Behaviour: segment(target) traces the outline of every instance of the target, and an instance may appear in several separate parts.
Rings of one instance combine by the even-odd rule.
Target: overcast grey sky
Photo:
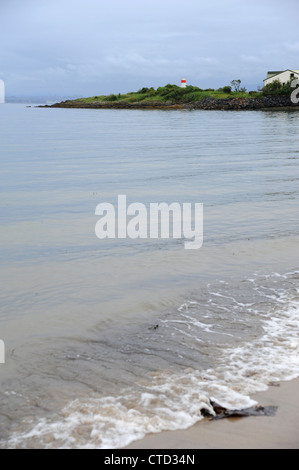
[[[47,95],[84,96],[133,91],[145,86],[160,86],[169,83],[180,83],[181,77],[186,77],[187,83],[204,88],[211,87],[216,88],[229,84],[232,79],[241,79],[246,88],[253,89],[262,84],[267,70],[299,69],[298,0],[131,0],[0,0],[0,78],[5,81],[7,95]]]

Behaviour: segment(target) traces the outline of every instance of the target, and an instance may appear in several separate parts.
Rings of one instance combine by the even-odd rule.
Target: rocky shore
[[[115,101],[111,102],[107,101],[102,101],[84,102],[84,100],[69,100],[51,105],[40,106],[40,107],[63,108],[80,108],[103,109],[187,109],[191,110],[195,109],[206,110],[246,110],[269,109],[276,108],[283,109],[285,108],[299,110],[299,104],[295,104],[291,102],[290,97],[284,96],[275,96],[263,96],[248,98],[229,98],[225,99],[205,98],[200,101],[196,101],[191,103],[177,102],[178,103],[155,101],[142,101],[127,103],[129,102]]]
[[[263,97],[241,98],[215,99],[211,98],[207,98],[199,102],[194,103],[192,106],[193,109],[216,110],[252,110],[259,109],[282,108],[290,108],[299,109],[299,105],[297,105],[291,102],[290,97],[284,96],[261,96]]]

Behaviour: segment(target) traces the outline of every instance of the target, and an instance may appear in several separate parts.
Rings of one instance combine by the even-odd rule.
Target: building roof
[[[269,79],[270,77],[271,76],[276,75],[281,73],[284,71],[268,71],[267,76],[268,74]]]
[[[299,75],[299,70],[295,70],[287,69],[283,71],[279,71],[273,72],[269,71],[267,75],[267,78],[262,81],[265,81],[269,79],[274,77],[275,76],[280,75],[280,74],[288,71],[293,72]]]

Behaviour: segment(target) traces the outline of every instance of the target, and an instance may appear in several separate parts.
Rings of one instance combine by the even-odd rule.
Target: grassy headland
[[[169,85],[155,89],[153,87],[149,88],[145,87],[136,92],[131,92],[124,94],[111,94],[107,96],[103,95],[86,98],[81,98],[73,101],[80,103],[95,103],[99,102],[106,103],[118,102],[130,104],[131,103],[150,102],[157,102],[173,104],[184,104],[197,102],[207,98],[219,99],[236,98],[244,98],[251,97],[252,94],[259,95],[259,92],[232,92],[230,87],[226,87],[217,90],[211,89],[207,89],[203,90],[198,87],[190,85],[185,88],[182,88],[176,85],[167,84]]]
[[[276,84],[265,87],[260,91],[251,91],[247,92],[245,88],[236,87],[234,91],[228,86],[215,90],[211,88],[203,90],[198,87],[190,85],[185,88],[170,84],[156,89],[144,87],[136,92],[103,95],[64,101],[50,106],[51,107],[76,108],[141,109],[190,109],[223,110],[257,109],[274,108],[299,108],[299,106],[292,102],[290,98],[291,91],[290,87],[284,87]]]

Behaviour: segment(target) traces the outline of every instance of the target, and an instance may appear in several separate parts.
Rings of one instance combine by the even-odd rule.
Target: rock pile
[[[275,96],[266,96],[254,98],[233,98],[223,99],[205,98],[201,101],[193,103],[192,107],[193,109],[216,110],[240,110],[244,109],[248,110],[253,109],[260,109],[275,108],[290,107],[299,108],[299,106],[295,104],[291,101],[290,97],[284,96]]]

